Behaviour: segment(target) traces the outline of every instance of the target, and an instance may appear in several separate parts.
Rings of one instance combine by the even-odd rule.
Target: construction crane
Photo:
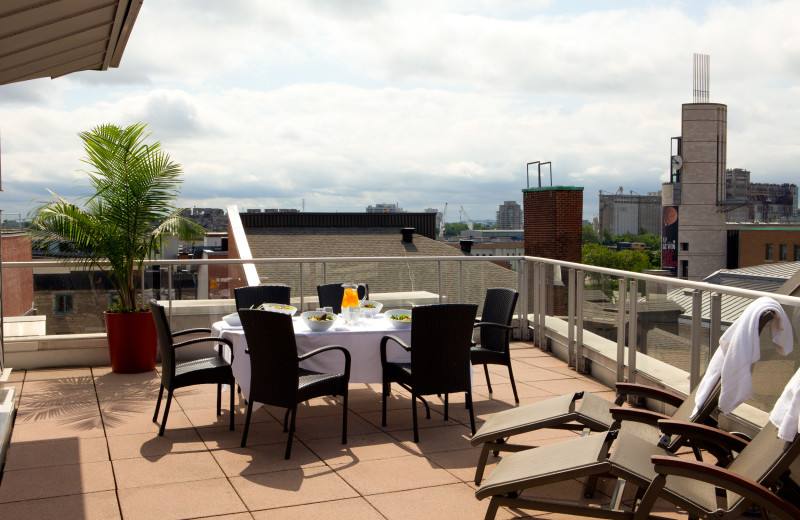
[[[461,211],[463,216],[467,223],[468,227],[469,230],[473,230],[474,226],[473,222],[470,219],[462,205],[460,208]]]
[[[439,227],[439,237],[443,237],[445,229],[445,220],[447,209],[448,203],[445,203]]]

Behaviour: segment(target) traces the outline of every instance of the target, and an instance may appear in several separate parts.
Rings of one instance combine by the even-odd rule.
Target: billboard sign
[[[664,206],[663,211],[662,242],[661,253],[661,269],[669,271],[669,275],[677,277],[678,261],[678,252],[677,248],[678,234],[678,206]]]

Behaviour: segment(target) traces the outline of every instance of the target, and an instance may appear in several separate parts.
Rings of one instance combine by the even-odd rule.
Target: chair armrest
[[[233,349],[232,342],[226,338],[216,337],[205,337],[201,338],[195,338],[191,339],[178,343],[173,344],[173,348],[175,349],[189,345],[205,342],[223,343],[227,345],[231,352],[231,360],[233,360]],[[222,354],[220,350],[220,355]]]
[[[631,395],[639,396],[660,401],[675,407],[679,407],[684,402],[684,398],[667,391],[662,390],[649,386],[640,384],[619,382],[616,386],[617,393],[624,396]]]
[[[729,490],[755,503],[782,518],[789,519],[795,519],[800,518],[800,509],[783,499],[761,484],[757,482],[723,468],[703,462],[695,461],[674,457],[657,455],[650,457],[656,473],[663,475],[676,475],[707,482],[715,486]]]
[[[213,331],[209,328],[195,328],[193,329],[188,329],[172,333],[172,337],[177,337],[183,335],[197,333],[205,333],[209,334]]]
[[[381,340],[380,347],[380,351],[381,365],[384,367],[387,361],[386,354],[387,343],[391,340],[395,342],[402,348],[409,352],[411,348],[407,345],[399,338],[393,335],[385,335]]]
[[[338,345],[330,345],[315,349],[302,355],[298,356],[298,361],[302,361],[325,352],[334,351],[339,351],[343,353],[345,358],[345,367],[344,374],[349,382],[350,367],[351,365],[351,355],[345,347]]]
[[[679,435],[696,442],[700,442],[730,451],[741,452],[749,442],[738,436],[716,428],[696,423],[668,419],[659,421],[658,425],[662,432],[667,435]]]
[[[503,329],[504,330],[514,330],[514,326],[491,322],[479,322],[474,324],[474,328],[490,327]]]
[[[671,417],[657,412],[640,408],[620,407],[612,407],[609,411],[615,421],[630,421],[648,424],[657,427],[660,425],[660,421],[669,419]]]

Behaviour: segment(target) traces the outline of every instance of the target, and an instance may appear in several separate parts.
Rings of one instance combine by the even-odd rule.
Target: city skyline
[[[70,199],[87,192],[78,132],[108,121],[121,124],[143,121],[186,173],[181,205],[189,207],[292,208],[314,211],[363,211],[367,206],[392,201],[408,211],[464,206],[473,220],[492,220],[503,200],[522,201],[527,161],[553,161],[553,184],[585,187],[584,219],[598,215],[598,191],[657,191],[668,176],[670,138],[680,133],[680,104],[691,102],[692,52],[711,55],[710,101],[728,104],[728,167],[751,170],[753,182],[794,182],[798,147],[793,141],[800,125],[800,72],[795,66],[800,50],[793,23],[800,7],[789,1],[637,2],[531,2],[490,0],[461,2],[306,2],[257,4],[231,2],[223,9],[206,2],[146,0],[118,69],[0,86],[0,137],[4,214],[27,213],[34,199],[49,199],[46,187]],[[538,182],[532,168],[531,187]]]

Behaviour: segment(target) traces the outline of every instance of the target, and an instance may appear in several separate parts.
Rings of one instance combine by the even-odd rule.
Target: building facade
[[[611,235],[618,236],[627,233],[639,234],[643,230],[647,233],[661,235],[661,210],[662,198],[660,192],[653,192],[646,195],[631,194],[627,195],[618,193],[614,194],[605,194],[601,192],[599,196],[599,220],[600,232],[607,230]]]
[[[523,215],[521,206],[516,201],[505,201],[499,208],[496,214],[496,225],[497,229],[506,230],[517,230],[523,228]]]

